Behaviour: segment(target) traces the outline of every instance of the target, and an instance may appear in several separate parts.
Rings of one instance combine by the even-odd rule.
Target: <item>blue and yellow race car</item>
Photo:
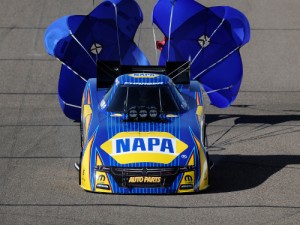
[[[82,145],[83,149],[78,167],[80,171],[80,186],[87,191],[111,193],[178,193],[193,192],[206,189],[208,185],[208,155],[204,145],[205,136],[204,127],[203,100],[199,81],[194,81],[188,84],[175,85],[170,77],[158,73],[137,73],[125,74],[117,77],[110,89],[97,87],[97,78],[88,80],[83,95],[81,119],[82,129]]]
[[[203,107],[203,93],[207,94],[212,105],[221,108],[229,107],[236,98],[240,88],[243,72],[242,61],[239,49],[250,40],[250,28],[247,18],[239,11],[228,6],[206,7],[193,0],[158,0],[153,10],[153,34],[157,65],[151,66],[146,56],[135,42],[134,36],[143,19],[142,12],[136,0],[105,0],[87,15],[75,15],[65,16],[52,23],[47,29],[45,35],[45,46],[47,53],[62,62],[58,88],[59,103],[64,114],[69,118],[80,123],[82,149],[80,159],[75,165],[79,172],[79,184],[85,191],[111,193],[156,194],[196,192],[206,189],[209,184],[209,167],[211,166],[206,149],[205,119]],[[159,29],[164,37],[164,41],[157,41],[155,33]]]

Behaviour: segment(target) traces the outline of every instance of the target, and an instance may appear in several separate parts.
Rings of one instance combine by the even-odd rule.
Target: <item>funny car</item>
[[[208,188],[208,155],[204,145],[205,136],[204,127],[203,100],[199,81],[175,85],[171,78],[163,74],[142,72],[149,67],[145,67],[138,73],[123,74],[117,77],[110,88],[102,88],[97,86],[97,78],[89,79],[83,93],[81,120],[82,128],[82,152],[78,166],[80,173],[80,186],[87,191],[113,193],[179,193],[200,191]]]
[[[65,116],[80,124],[81,148],[79,161],[74,165],[79,172],[79,184],[85,190],[91,192],[126,194],[170,194],[202,191],[209,187],[209,170],[212,165],[206,147],[206,127],[204,111],[203,94],[207,95],[211,105],[221,108],[229,107],[237,97],[241,85],[243,73],[242,61],[239,49],[250,40],[250,24],[243,13],[229,6],[206,7],[194,0],[158,0],[153,9],[152,18],[154,46],[156,59],[149,60],[136,42],[135,34],[143,20],[142,10],[135,0],[105,0],[98,5],[87,15],[69,15],[58,19],[47,27],[44,39],[46,51],[62,63],[58,87],[58,100]],[[156,31],[161,31],[163,41],[156,40]],[[150,61],[156,61],[157,65],[151,65]]]

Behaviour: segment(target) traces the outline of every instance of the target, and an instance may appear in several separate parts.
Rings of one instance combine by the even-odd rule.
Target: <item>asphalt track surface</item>
[[[50,22],[66,14],[87,14],[92,8],[92,0],[1,0],[0,15],[0,172],[0,225],[13,224],[128,224],[300,224],[300,66],[300,0],[246,0],[240,1],[226,0],[206,0],[201,2],[208,6],[223,4],[238,8],[248,16],[252,27],[252,41],[242,49],[244,68],[244,81],[238,98],[232,107],[225,110],[220,110],[207,105],[208,135],[210,147],[209,151],[216,165],[211,173],[211,186],[208,191],[200,194],[190,195],[131,196],[94,194],[83,191],[78,185],[78,176],[73,166],[79,155],[80,150],[79,125],[65,118],[59,107],[57,99],[57,84],[60,64],[45,53],[43,43],[44,30]],[[155,62],[151,22],[151,10],[156,0],[139,0],[144,13],[144,22],[136,35],[141,47],[153,63]]]

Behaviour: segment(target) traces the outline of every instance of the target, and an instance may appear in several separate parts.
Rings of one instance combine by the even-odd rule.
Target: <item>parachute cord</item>
[[[141,26],[142,26],[140,23],[138,30],[139,28],[139,34],[138,43],[137,47],[138,46],[139,49],[140,47],[141,37],[142,31]],[[136,65],[139,65],[138,58],[137,57],[133,57],[135,58]]]
[[[222,25],[224,23],[225,19],[223,18],[219,25],[217,27],[213,32],[210,37],[208,37],[207,41],[209,42],[210,40],[219,29]],[[193,63],[198,57],[204,48],[204,44],[202,47],[201,45],[201,48],[191,62],[192,65]]]
[[[97,66],[97,64],[95,60],[94,59],[90,54],[80,42],[75,36],[72,32],[73,31],[69,30],[72,37],[80,46],[87,54],[91,59],[96,66]]]
[[[200,50],[198,52],[191,62],[191,66],[193,63],[200,54],[204,48],[204,47],[201,46]]]
[[[153,36],[154,42],[154,46],[156,58],[157,65],[159,63],[158,60],[158,52],[156,46],[156,37],[155,30],[153,22],[152,25]]]
[[[196,75],[193,79],[194,80],[196,79],[208,70],[215,66],[227,58],[235,52],[241,48],[241,46],[239,46],[233,50],[225,56],[213,64],[211,65],[207,68],[202,71]]]
[[[173,78],[172,76],[172,81],[174,79],[186,71],[190,69],[190,65],[189,67],[183,70],[175,76]],[[181,67],[177,68],[176,70],[180,68]],[[188,62],[189,62],[189,61],[188,60]]]
[[[174,70],[170,73],[167,75],[169,76],[177,70],[189,63],[191,59],[190,58],[189,56],[189,60]],[[180,75],[185,72],[185,71],[190,69],[190,64],[188,67],[173,77],[172,76],[172,80],[179,76]]]
[[[77,106],[77,105],[70,104],[61,99],[64,104],[64,105],[72,107],[81,109],[81,106]]]
[[[180,66],[178,67],[170,73],[166,76],[169,76],[182,67],[189,63],[189,61],[186,62]],[[190,69],[190,66],[186,68],[179,73],[177,74],[173,77],[172,76],[172,81],[174,79],[186,71]]]
[[[232,85],[230,86],[218,89],[213,90],[206,92],[204,91],[205,94],[209,94],[224,90],[230,90],[233,86]]]
[[[170,51],[170,46],[171,36],[172,24],[173,16],[174,4],[172,4],[171,12],[170,17],[169,32],[169,36],[168,40],[169,38],[168,43],[168,54],[167,61],[169,61]]]
[[[223,18],[221,22],[211,35],[208,40],[210,40],[219,29],[222,25],[224,23],[225,19]]]
[[[74,39],[83,49],[88,55],[96,66],[98,68],[97,62],[98,60],[98,54],[96,54],[96,62],[93,58],[89,53],[80,42],[72,33],[70,29],[70,31],[71,35]],[[59,59],[57,59],[61,62],[69,69],[77,75],[83,80],[86,82],[88,81],[81,76],[75,71],[60,60]],[[109,74],[111,73],[104,72],[109,75],[114,78],[112,75]],[[109,67],[105,65],[107,68],[111,68]]]
[[[119,35],[118,20],[118,15],[117,8],[116,4],[113,4],[113,5],[115,9],[116,26],[117,32],[118,47],[119,55],[120,63],[122,63],[121,60],[121,53],[120,42]]]
[[[138,30],[139,28],[139,34],[138,43],[138,47],[140,47],[141,36],[142,30],[141,28],[142,24],[140,24]]]
[[[82,79],[83,81],[87,82],[87,80],[85,78],[81,76],[75,71],[70,67],[64,63],[64,62],[57,58],[55,58],[59,61],[70,70],[76,75]]]
[[[95,53],[96,59],[96,63],[97,65],[98,59],[98,51],[96,49],[96,55]],[[98,65],[95,66],[99,67],[98,66]]]

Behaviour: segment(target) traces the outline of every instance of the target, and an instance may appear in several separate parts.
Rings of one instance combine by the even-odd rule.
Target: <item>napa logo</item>
[[[130,77],[137,78],[155,78],[159,76],[158,74],[148,73],[137,73],[133,74],[129,74]]]
[[[117,161],[117,162],[121,164],[136,163],[148,162],[168,164],[172,162],[178,155],[188,148],[188,145],[183,142],[175,137],[171,134],[166,132],[123,132],[119,133],[109,140],[101,145],[101,148]]]
[[[140,138],[126,138],[114,139],[112,144],[113,144],[112,148],[113,148],[113,155],[132,152],[145,152],[147,151],[152,152],[156,152],[170,154],[174,154],[174,150],[176,143],[176,139],[164,138],[144,138],[138,137]]]

